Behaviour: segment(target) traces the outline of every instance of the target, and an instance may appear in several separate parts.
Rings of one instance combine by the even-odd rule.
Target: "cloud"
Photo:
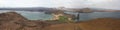
[[[107,2],[96,3],[91,5],[90,7],[98,8],[102,8],[111,9],[119,9],[120,7],[120,3],[119,5],[120,1],[119,3],[120,0],[113,0],[108,2],[106,1]]]
[[[0,7],[36,7],[41,6],[45,6],[50,3],[48,0],[0,0]]]
[[[85,2],[82,0],[0,0],[0,7],[59,7],[63,6],[68,7],[76,7],[80,6],[80,7],[84,5],[83,3]]]
[[[119,9],[120,7],[120,3],[119,5],[120,1],[120,0],[0,0],[0,7],[59,7],[63,6],[69,8],[83,8],[88,7],[92,8],[90,7],[95,8],[102,8],[115,9]]]
[[[63,6],[69,8],[78,8],[87,7],[85,5],[85,1],[83,0],[52,0],[52,4],[53,2],[54,6],[59,7]]]

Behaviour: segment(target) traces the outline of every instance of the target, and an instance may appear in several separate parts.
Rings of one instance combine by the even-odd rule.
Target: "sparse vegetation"
[[[59,20],[57,21],[64,23],[73,23],[75,21],[71,20],[68,20],[68,17],[66,16],[59,16]]]
[[[59,20],[58,21],[62,22],[66,22],[68,19],[68,17],[64,16],[59,16]]]

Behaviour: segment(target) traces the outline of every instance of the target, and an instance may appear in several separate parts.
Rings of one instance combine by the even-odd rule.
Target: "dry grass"
[[[43,30],[80,30],[80,29],[77,24],[72,23],[70,24],[62,24],[52,25],[48,27],[47,27]]]
[[[94,19],[90,21],[83,22],[79,23],[79,27],[83,30],[120,30],[120,19],[107,18],[97,18],[99,19]]]
[[[78,23],[64,24],[59,24],[46,27],[44,30],[120,30],[120,19],[108,18],[97,18],[99,19],[94,19],[89,21],[85,21]]]

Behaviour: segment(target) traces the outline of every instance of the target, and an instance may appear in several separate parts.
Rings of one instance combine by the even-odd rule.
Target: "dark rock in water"
[[[34,20],[36,21],[29,20],[19,14],[15,12],[7,12],[5,13],[1,13],[0,16],[0,30],[40,30],[46,26],[50,25],[45,22],[41,21],[38,21]]]
[[[45,14],[52,14],[52,12],[45,12]]]

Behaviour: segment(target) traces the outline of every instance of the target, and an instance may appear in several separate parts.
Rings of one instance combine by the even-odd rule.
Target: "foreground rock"
[[[81,30],[81,29],[78,24],[70,23],[72,24],[60,24],[52,25],[48,27],[45,27],[44,30]]]
[[[80,28],[83,30],[120,30],[120,19],[112,18],[97,18],[99,19],[94,19],[90,21],[83,22],[79,23]]]
[[[62,24],[52,25],[43,30],[120,30],[120,19],[112,18],[97,18],[99,19],[94,19],[89,21],[85,21],[78,23],[64,24]]]
[[[15,12],[9,12],[5,13],[1,13],[0,16],[0,30],[42,30],[42,28],[45,28],[43,27],[48,26],[48,24],[44,22],[40,21],[32,21],[28,20],[19,14]]]

